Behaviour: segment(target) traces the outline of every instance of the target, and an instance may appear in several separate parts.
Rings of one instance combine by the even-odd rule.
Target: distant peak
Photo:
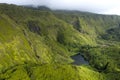
[[[28,5],[22,5],[25,7],[37,10],[41,10],[46,11],[47,10],[48,11],[49,10],[50,12],[51,9],[45,6],[40,6]]]

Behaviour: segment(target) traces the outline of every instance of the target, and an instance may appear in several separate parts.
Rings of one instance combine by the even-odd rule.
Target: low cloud
[[[120,1],[118,0],[0,0],[0,3],[7,3],[11,4],[24,5],[32,5],[36,6],[40,5],[44,5],[53,9],[60,9],[75,10],[85,11],[97,13],[110,14],[119,14],[120,16],[120,4],[119,6]]]

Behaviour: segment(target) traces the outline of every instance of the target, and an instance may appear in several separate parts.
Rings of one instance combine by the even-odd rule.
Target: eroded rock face
[[[40,26],[39,26],[37,21],[28,21],[27,25],[30,31],[36,33],[40,35],[41,33],[40,34],[41,31]]]

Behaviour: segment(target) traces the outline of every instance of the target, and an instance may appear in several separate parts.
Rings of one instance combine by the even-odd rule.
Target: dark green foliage
[[[62,44],[65,44],[64,40],[65,38],[64,34],[60,32],[59,32],[57,36],[57,41]]]
[[[37,21],[28,21],[27,27],[28,25],[29,30],[40,35],[41,31],[40,27],[39,26]]]
[[[96,47],[86,48],[85,48],[81,50],[82,54],[84,51],[84,54],[83,54],[85,57],[90,63],[90,65],[94,66],[98,71],[103,72],[117,72],[118,71],[119,73],[119,61],[120,53],[119,55],[120,49],[119,48],[115,46],[110,46],[112,47],[106,47],[108,48],[102,47],[104,48],[98,47],[94,48]]]
[[[76,29],[81,32],[81,28],[82,28],[80,24],[79,18],[77,17],[76,16],[76,20],[72,23],[75,29]]]
[[[106,40],[109,40],[120,41],[120,27],[119,26],[115,28],[113,28],[106,30],[106,33],[102,35],[102,38]]]

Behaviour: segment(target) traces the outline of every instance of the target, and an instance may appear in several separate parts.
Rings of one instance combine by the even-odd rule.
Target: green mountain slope
[[[119,26],[120,17],[118,16],[112,16],[102,15],[72,11],[54,11],[47,9],[43,7],[39,9],[30,8],[21,6],[2,4],[0,4],[0,80],[20,80],[18,79],[25,80],[115,80],[119,80],[120,73],[120,65],[119,61],[120,53],[119,55],[120,50],[119,43],[119,34],[116,34],[120,31],[118,29],[113,31],[113,33],[109,33],[109,29],[114,28],[116,29],[117,26]],[[89,61],[90,65],[79,65],[71,64],[73,61],[70,56],[77,54],[79,52],[81,52],[84,57]],[[116,37],[114,41],[108,38],[104,38],[108,33],[108,37],[112,35]]]

